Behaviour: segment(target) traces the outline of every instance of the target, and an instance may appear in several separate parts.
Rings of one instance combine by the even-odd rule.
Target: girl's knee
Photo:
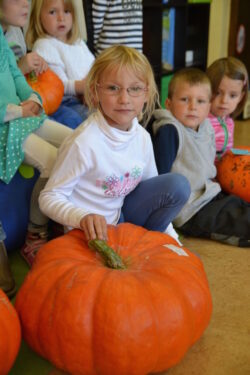
[[[166,187],[169,191],[170,190],[183,201],[187,201],[190,195],[191,191],[190,183],[189,182],[186,177],[180,174],[176,173],[169,173],[164,176],[167,176],[166,181]]]

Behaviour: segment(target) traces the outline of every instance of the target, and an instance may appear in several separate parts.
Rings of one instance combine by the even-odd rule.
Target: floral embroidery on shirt
[[[142,170],[140,167],[136,166],[134,168],[133,166],[131,173],[127,172],[119,177],[117,175],[113,174],[109,176],[108,176],[103,180],[97,180],[95,185],[101,187],[104,191],[105,195],[114,197],[125,196],[135,188],[141,180],[142,176]]]

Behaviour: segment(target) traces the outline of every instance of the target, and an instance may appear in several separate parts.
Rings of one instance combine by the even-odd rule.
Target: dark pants
[[[145,227],[146,229],[164,232],[171,221],[175,218],[189,198],[190,192],[190,186],[188,180],[182,175],[174,173],[168,173],[143,181],[129,194],[125,198],[120,219],[119,222],[128,222]]]
[[[179,228],[182,233],[195,237],[202,237],[209,238],[237,246],[244,247],[250,247],[250,204],[238,197],[233,195],[228,195],[222,192],[221,192],[211,201],[207,204],[181,227]]]

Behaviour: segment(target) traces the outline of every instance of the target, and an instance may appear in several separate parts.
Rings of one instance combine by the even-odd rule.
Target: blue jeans
[[[78,97],[74,96],[67,95],[63,97],[62,101],[62,105],[63,105],[73,110],[81,117],[82,121],[82,122],[87,119],[88,115],[88,107],[86,107]]]
[[[175,218],[189,198],[190,194],[190,186],[188,180],[182,175],[175,173],[166,173],[141,182],[131,193],[126,196],[123,206],[119,222],[128,222],[147,228],[145,229],[164,232],[170,222]]]
[[[51,119],[67,126],[73,129],[77,128],[82,122],[83,121],[80,115],[73,109],[65,105],[61,104],[57,111],[50,115],[50,117]]]

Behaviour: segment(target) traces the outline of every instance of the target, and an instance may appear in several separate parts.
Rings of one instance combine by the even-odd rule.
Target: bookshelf
[[[155,78],[161,95],[161,102],[164,103],[167,92],[167,86],[172,74],[183,67],[190,66],[206,69],[207,60],[209,26],[210,0],[143,0],[143,52],[148,58],[153,68],[155,74]]]

